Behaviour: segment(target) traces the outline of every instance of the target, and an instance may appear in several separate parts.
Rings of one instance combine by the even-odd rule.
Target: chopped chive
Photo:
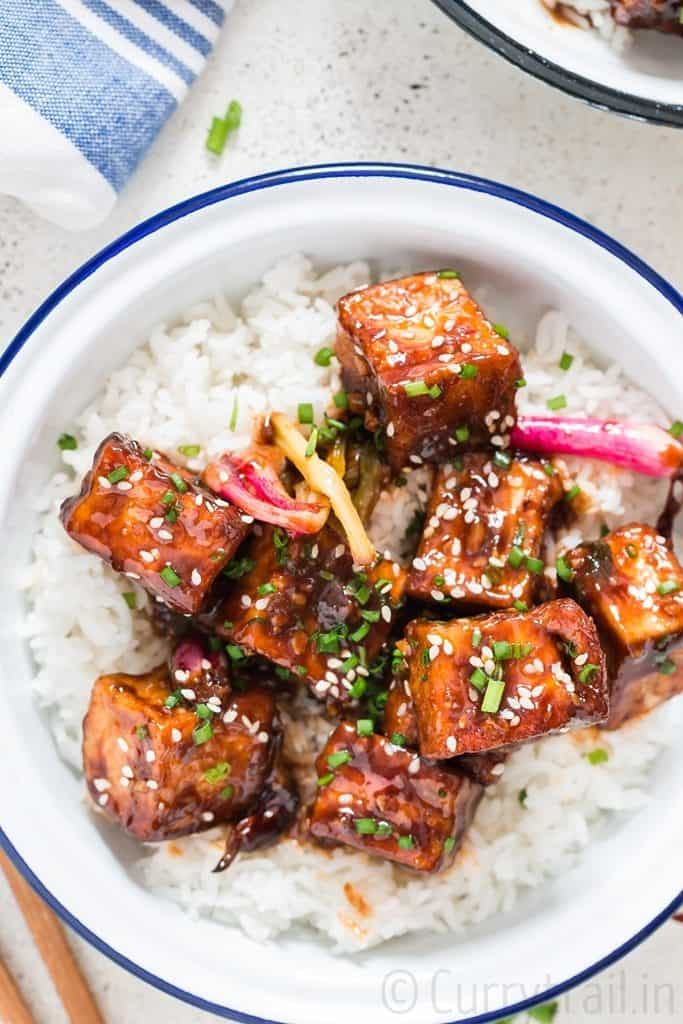
[[[305,667],[301,665],[297,665],[296,667],[295,665],[294,671],[300,676],[304,676],[306,675],[306,671]]]
[[[593,676],[594,675],[599,672],[599,666],[592,663],[588,663],[580,670],[578,677],[580,683],[584,684],[588,683]]]
[[[232,409],[229,421],[229,428],[232,433],[236,430],[238,416],[239,406],[239,401],[238,396],[239,395],[235,394],[233,401]]]
[[[477,690],[482,691],[487,685],[488,678],[481,668],[475,668],[469,678],[469,681]]]
[[[500,468],[507,468],[511,465],[512,457],[509,453],[497,450],[494,454],[493,459],[493,463]]]
[[[460,426],[455,429],[455,438],[460,442],[466,442],[470,437],[470,429],[466,426]]]
[[[165,514],[165,518],[167,522],[172,524],[176,522],[178,518],[178,511],[177,507],[169,508]]]
[[[58,437],[57,444],[61,451],[70,450],[74,450],[78,448],[78,443],[76,438],[72,435],[64,433]]]
[[[555,475],[556,471],[555,467],[550,463],[544,463],[543,468],[544,473],[548,476],[551,476]]]
[[[205,143],[206,149],[215,155],[220,156],[223,152],[226,144],[230,129],[225,119],[216,117],[213,117],[209,131]]]
[[[546,405],[549,410],[556,411],[566,408],[567,404],[566,396],[563,393],[547,400]]]
[[[676,438],[680,437],[683,432],[683,422],[679,420],[675,420],[671,425],[669,429],[669,433]]]
[[[312,457],[316,450],[319,435],[319,431],[317,427],[313,427],[305,449],[305,457],[308,458]]]
[[[481,630],[477,627],[472,630],[471,641],[473,647],[477,648],[481,645],[482,635]]]
[[[357,833],[364,835],[374,835],[377,831],[377,822],[371,818],[359,818],[354,821],[354,826]]]
[[[676,670],[676,664],[670,657],[665,657],[660,661],[658,663],[658,672],[666,676],[672,675]]]
[[[201,446],[198,444],[192,444],[190,445],[184,445],[178,446],[178,452],[183,455],[187,457],[194,457],[198,455],[201,450]]]
[[[226,647],[226,651],[231,660],[236,661],[244,660],[246,656],[243,650],[238,645],[234,644],[227,644]]]
[[[195,745],[202,745],[212,738],[213,734],[213,729],[210,720],[204,720],[201,725],[196,726],[193,730],[192,735]]]
[[[394,732],[390,737],[390,741],[393,745],[401,747],[406,747],[406,738],[404,734],[398,732]]]
[[[522,807],[526,807],[527,798],[528,798],[528,790],[524,787],[518,791],[518,802]]]
[[[164,706],[169,709],[173,709],[175,707],[181,702],[182,696],[180,690],[176,690],[169,695],[164,702]]]
[[[367,681],[363,678],[359,678],[352,685],[348,692],[352,699],[358,699],[363,696],[367,688]]]
[[[366,621],[370,623],[374,623],[379,621],[380,616],[380,612],[377,610],[368,610],[370,609],[361,611],[361,618]]]
[[[524,552],[518,545],[514,545],[509,552],[507,560],[511,567],[516,569],[521,567],[526,557]]]
[[[444,846],[444,851],[448,853],[452,851],[455,845],[455,837],[449,835],[444,841],[443,848]]]
[[[377,830],[375,834],[379,837],[385,837],[391,834],[393,830],[391,825],[387,822],[378,822],[377,826]]]
[[[137,739],[141,742],[148,738],[149,734],[148,729],[146,725],[137,726],[135,731]]]
[[[505,687],[505,682],[501,680],[489,678],[484,696],[481,705],[481,710],[486,713],[495,713],[499,710]]]
[[[328,755],[327,760],[329,767],[334,769],[350,762],[352,758],[350,752],[347,750],[342,750]]]
[[[271,582],[266,582],[268,583],[260,584],[257,588],[257,593],[261,596],[269,595],[277,591],[276,585]]]
[[[372,719],[358,719],[356,723],[356,730],[358,735],[362,737],[367,737],[373,735],[374,731],[374,725]]]
[[[229,132],[237,131],[241,123],[242,113],[242,107],[238,100],[233,99],[230,102],[227,109],[224,120],[228,127]]]
[[[657,586],[657,591],[660,596],[665,596],[669,594],[674,593],[680,590],[680,585],[674,580],[667,580]]]
[[[534,574],[541,574],[544,569],[544,562],[540,559],[527,556],[525,562],[527,569]]]
[[[197,717],[203,720],[211,718],[213,713],[210,707],[204,703],[200,703],[196,705],[195,710]]]
[[[312,424],[314,421],[314,414],[313,405],[310,403],[300,403],[298,406],[298,419],[301,424]]]
[[[223,762],[219,762],[214,766],[205,770],[203,774],[206,781],[213,785],[224,779],[230,774],[231,768],[230,764],[224,761]]]
[[[556,561],[556,568],[557,576],[565,582],[570,582],[574,575],[574,572],[566,560],[565,556],[559,556]]]
[[[323,367],[328,367],[335,353],[330,347],[323,347],[314,355],[314,361],[316,365]]]
[[[443,279],[459,279],[460,273],[452,269],[443,269],[438,272],[438,278]]]
[[[493,648],[494,658],[497,660],[508,660],[512,658],[513,654],[513,645],[507,641],[494,641]]]
[[[188,489],[188,485],[179,473],[175,472],[170,474],[170,478],[174,486],[179,493],[185,493]]]
[[[166,565],[161,571],[159,575],[169,587],[174,588],[182,583],[180,577],[170,565]]]
[[[348,408],[348,397],[347,392],[341,391],[333,394],[333,400],[335,405],[337,409],[343,410]]]
[[[433,384],[428,390],[429,396],[434,400],[438,399],[442,395],[442,390],[437,384]]]
[[[573,363],[574,359],[573,355],[565,351],[562,354],[559,363],[559,368],[564,371],[568,371],[571,367]]]
[[[135,610],[137,606],[137,598],[135,592],[122,592],[122,597],[130,610]]]
[[[317,787],[321,788],[327,785],[334,780],[334,773],[331,772],[317,778]]]
[[[460,375],[462,379],[473,379],[477,377],[478,373],[478,369],[476,365],[469,363],[463,363],[460,368]]]
[[[513,603],[513,608],[520,613],[524,613],[528,611],[528,604],[520,600],[515,600]]]
[[[501,323],[493,324],[493,329],[497,334],[505,339],[509,339],[509,332],[505,325]]]
[[[609,759],[609,753],[603,748],[597,748],[584,755],[591,765],[596,765],[607,762]]]
[[[404,383],[403,387],[407,396],[410,397],[415,397],[429,394],[429,388],[425,382],[421,380],[422,381],[412,381]]]
[[[143,455],[146,460],[149,461],[151,460],[154,453],[152,449],[148,447],[143,450]]]
[[[627,556],[632,559],[636,559],[638,555],[638,549],[636,545],[632,543],[628,543],[625,548]]]
[[[552,1024],[560,1006],[556,1000],[533,1008],[528,1011],[528,1016],[541,1024]]]
[[[514,384],[515,388],[521,389],[527,386],[526,378],[520,378],[516,380],[515,379]]]
[[[577,497],[581,494],[581,490],[580,486],[575,484],[570,489],[565,496],[565,500],[569,502],[573,501]]]
[[[232,785],[228,785],[223,788],[219,794],[219,798],[226,800],[231,799],[234,793],[234,788]]]
[[[445,584],[445,578],[442,574],[438,574],[433,577],[432,584],[437,588],[442,588]]]
[[[356,631],[350,634],[350,638],[354,643],[358,643],[366,637],[370,631],[370,624],[367,622],[363,622]]]
[[[414,848],[414,842],[412,836],[408,835],[406,836],[400,836],[397,841],[397,844],[399,848],[408,850]]]
[[[129,475],[129,469],[125,466],[121,465],[116,467],[107,475],[107,479],[112,485],[126,479]]]
[[[161,502],[166,506],[170,506],[174,504],[176,499],[176,494],[172,491],[168,490],[162,495]]]

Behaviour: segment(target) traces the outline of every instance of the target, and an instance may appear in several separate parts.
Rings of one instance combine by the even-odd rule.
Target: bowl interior
[[[524,48],[580,77],[628,95],[670,106],[681,105],[683,77],[683,40],[679,37],[668,37],[656,32],[640,31],[633,34],[633,42],[620,52],[596,31],[587,31],[552,16],[539,0],[496,0],[495,5],[488,0],[468,0],[464,3],[455,2],[452,7],[469,9]]]
[[[0,767],[20,783],[3,793],[2,824],[8,838],[45,887],[81,924],[121,957],[195,999],[272,1020],[337,1024],[353,1013],[359,1021],[392,1021],[393,979],[403,985],[401,1016],[410,1021],[460,1020],[501,1009],[549,990],[586,970],[630,940],[677,896],[676,860],[683,834],[683,755],[671,749],[659,760],[652,779],[652,801],[641,812],[610,821],[572,872],[532,894],[507,916],[490,919],[465,938],[433,936],[405,939],[354,958],[334,958],[323,943],[302,935],[264,948],[207,920],[197,921],[138,887],[126,871],[136,846],[96,820],[84,803],[81,784],[58,757],[46,720],[35,708],[30,683],[33,667],[24,638],[27,610],[19,586],[36,522],[36,495],[56,467],[55,438],[158,320],[172,321],[186,305],[220,291],[238,299],[279,256],[301,250],[324,266],[364,257],[379,265],[457,266],[471,285],[487,287],[491,315],[506,321],[515,337],[528,333],[547,307],[562,308],[603,359],[620,358],[629,374],[655,393],[672,414],[683,405],[683,351],[680,346],[680,312],[635,269],[582,233],[518,200],[445,175],[368,173],[273,180],[264,188],[196,208],[135,241],[95,268],[41,322],[1,382],[0,423],[7,441],[0,452],[0,525],[10,539],[0,586],[0,668],[6,739],[0,749]]]

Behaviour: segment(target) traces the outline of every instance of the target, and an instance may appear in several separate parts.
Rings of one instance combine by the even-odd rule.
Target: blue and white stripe
[[[0,187],[31,202],[31,195],[21,195],[20,176],[11,160],[23,152],[22,144],[13,145],[13,133],[25,131],[29,121],[35,133],[37,123],[31,112],[59,134],[46,130],[46,144],[51,151],[59,147],[59,137],[92,167],[114,193],[119,192],[165,122],[204,67],[232,0],[15,0],[0,4],[0,112],[4,139],[0,141]],[[70,165],[66,148],[52,167]],[[10,164],[3,172],[5,142]],[[32,152],[40,158],[40,138]],[[46,211],[40,196],[33,204]]]

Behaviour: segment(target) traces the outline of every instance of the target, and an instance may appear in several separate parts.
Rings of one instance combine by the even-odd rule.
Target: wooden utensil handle
[[[103,1019],[79,967],[58,920],[50,909],[16,870],[4,853],[0,852],[0,863],[33,936],[42,958],[46,965],[66,1011],[72,1024],[105,1024]]]
[[[1,959],[0,962],[0,1021],[7,1024],[35,1024],[34,1019],[13,977]]]

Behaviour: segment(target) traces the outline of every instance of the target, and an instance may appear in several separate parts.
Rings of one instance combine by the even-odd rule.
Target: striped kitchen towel
[[[107,217],[120,191],[166,121],[202,70],[233,0],[0,0],[0,191],[20,198],[43,216],[73,231],[93,226]]]

